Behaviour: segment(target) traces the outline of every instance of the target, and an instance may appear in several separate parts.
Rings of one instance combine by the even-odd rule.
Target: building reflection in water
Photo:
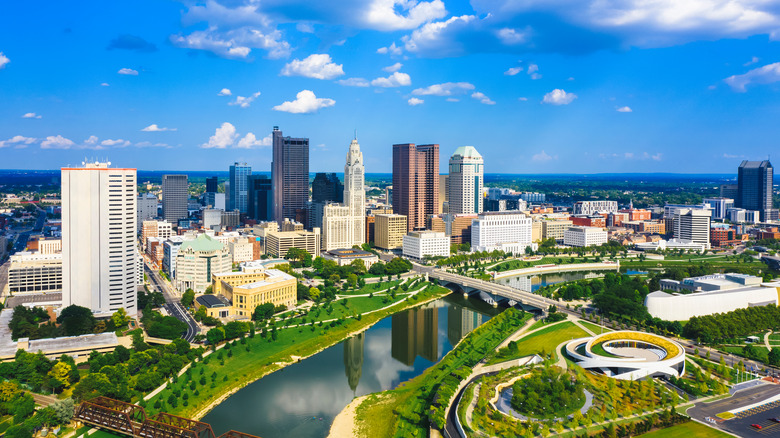
[[[344,346],[343,356],[345,371],[348,381],[348,383],[354,394],[362,374],[362,370],[364,354],[364,345],[365,333],[360,333],[342,342]]]
[[[451,345],[455,345],[469,333],[483,323],[483,315],[471,309],[454,304],[448,307],[448,314],[447,329],[448,339]]]
[[[395,359],[408,366],[412,366],[417,356],[421,356],[431,362],[436,362],[438,358],[438,307],[431,304],[397,313],[392,315],[391,324],[392,329],[391,356]]]

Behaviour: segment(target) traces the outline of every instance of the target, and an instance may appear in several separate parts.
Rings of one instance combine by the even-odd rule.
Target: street
[[[144,265],[146,274],[154,288],[158,291],[163,294],[166,302],[163,306],[170,315],[187,324],[187,331],[182,337],[189,342],[192,342],[194,338],[200,331],[198,324],[180,302],[179,298],[175,296],[175,292],[169,288],[168,284],[162,279],[158,271],[150,268],[149,264],[145,261]]]

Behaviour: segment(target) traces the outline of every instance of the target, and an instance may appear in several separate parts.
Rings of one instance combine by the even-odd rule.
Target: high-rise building
[[[406,235],[408,229],[406,216],[395,214],[377,214],[375,217],[375,246],[382,249],[393,249],[402,248],[403,242],[403,236]]]
[[[618,211],[618,206],[617,201],[612,201],[600,200],[598,201],[579,201],[574,204],[573,209],[573,214],[580,214],[589,215],[603,213],[614,213]]]
[[[354,138],[349,147],[344,170],[345,180],[343,196],[344,204],[333,203],[325,205],[323,215],[323,251],[329,251],[333,249],[350,248],[355,245],[362,245],[365,241],[365,171],[362,153],[358,142]]]
[[[439,213],[439,144],[426,145],[404,144],[395,144],[393,148],[393,209],[394,213],[406,216],[408,231],[425,228],[426,218],[430,215]]]
[[[273,195],[271,179],[266,175],[250,175],[248,178],[248,197],[247,213],[250,218],[260,221],[265,221],[272,220],[273,201],[272,197]]]
[[[449,213],[449,185],[448,183],[449,179],[449,175],[439,175],[439,213]]]
[[[485,251],[490,252],[497,250],[515,254],[524,254],[527,247],[536,248],[532,241],[532,219],[524,214],[511,212],[487,212],[479,215],[478,219],[473,219],[471,230],[471,250],[476,251]]]
[[[206,234],[199,234],[195,240],[184,241],[179,247],[176,257],[175,278],[174,283],[178,291],[182,293],[191,288],[196,292],[203,293],[210,284],[213,275],[232,271],[232,263],[229,251],[222,243]]]
[[[179,219],[184,219],[188,217],[188,179],[187,175],[174,175],[168,174],[162,176],[162,210],[163,219],[168,222],[174,224],[178,224]]]
[[[136,169],[109,167],[110,163],[90,162],[79,168],[61,168],[63,271],[63,287],[62,300],[63,306],[77,305],[88,308],[97,315],[109,315],[122,308],[132,317],[137,313],[136,295],[137,255],[135,242],[137,221]],[[186,200],[183,208],[186,213]]]
[[[312,202],[326,202],[330,201],[335,202],[344,202],[344,187],[336,173],[316,173],[312,185]]]
[[[252,173],[251,166],[245,163],[240,163],[236,162],[229,167],[230,197],[230,203],[227,207],[228,210],[239,210],[240,213],[247,213],[248,209],[248,203],[247,199],[248,195],[248,178]]]
[[[762,222],[766,221],[772,207],[773,169],[772,165],[768,160],[760,161],[749,161],[745,160],[740,165],[738,169],[738,188],[735,206],[741,208],[748,210],[756,210],[760,212]]]
[[[484,210],[482,198],[484,177],[484,162],[482,157],[473,146],[460,146],[449,159],[449,176],[448,181],[449,189],[448,212],[453,214],[468,213],[480,213]]]
[[[734,201],[733,199],[718,197],[720,198],[705,198],[702,202],[711,206],[713,211],[712,217],[716,219],[722,219],[726,218],[728,210],[734,207]]]
[[[720,197],[725,198],[736,199],[738,192],[738,184],[723,184],[719,186],[720,193]]]
[[[296,210],[305,210],[309,197],[309,138],[299,138],[283,137],[281,130],[275,126],[272,133],[273,143],[272,179],[274,210],[274,220],[280,224],[285,218],[296,219]]]
[[[710,247],[710,227],[712,210],[706,209],[678,208],[674,214],[674,238],[678,240],[685,240],[704,245],[708,250]]]
[[[219,177],[216,176],[212,177],[206,178],[206,187],[205,192],[208,193],[217,193],[218,191],[218,178]]]
[[[141,232],[143,221],[153,219],[157,216],[158,198],[154,195],[150,193],[147,193],[142,195],[138,196],[137,203],[137,232]]]

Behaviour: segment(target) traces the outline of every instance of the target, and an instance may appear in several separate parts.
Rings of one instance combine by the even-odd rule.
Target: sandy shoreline
[[[191,418],[199,421],[218,405],[237,392],[252,383],[272,373],[280,370],[287,366],[310,357],[347,339],[363,332],[367,330],[384,318],[380,318],[372,323],[347,334],[342,338],[328,345],[324,345],[319,349],[306,356],[290,356],[293,360],[282,363],[274,363],[278,367],[268,371],[259,376],[231,389],[218,397],[196,412]],[[425,300],[419,301],[412,305],[398,311],[406,310],[433,301],[443,298],[445,295],[435,297],[431,297]],[[408,297],[399,302],[409,301]],[[337,436],[352,436],[350,435],[334,435]],[[350,422],[354,422],[354,418],[351,418]],[[365,397],[359,397],[358,399],[362,399]]]
[[[328,438],[352,437],[356,436],[355,425],[355,417],[358,406],[369,396],[365,395],[354,399],[336,416],[331,426],[329,433]]]

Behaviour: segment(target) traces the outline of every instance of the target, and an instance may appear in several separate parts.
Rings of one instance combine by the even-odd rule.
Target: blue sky
[[[745,0],[622,0],[426,0],[247,0],[191,1],[136,0],[132,1],[4,2],[0,30],[0,168],[51,169],[80,163],[84,158],[110,159],[115,165],[150,170],[225,170],[234,161],[246,161],[258,170],[270,170],[270,130],[277,124],[286,135],[310,137],[312,171],[340,171],[355,129],[366,159],[368,172],[390,172],[392,143],[440,143],[443,171],[448,157],[458,146],[473,145],[483,154],[489,173],[568,173],[639,172],[734,173],[741,159],[764,159],[776,148],[780,127],[780,2]]]

